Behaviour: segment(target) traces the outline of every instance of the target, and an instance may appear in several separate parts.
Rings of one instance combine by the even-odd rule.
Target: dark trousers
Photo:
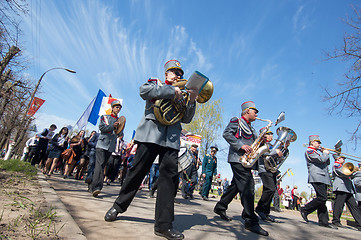
[[[39,164],[41,161],[42,160],[46,158],[46,154],[48,141],[44,141],[46,140],[43,141],[39,142],[39,143],[35,152],[35,156],[33,158],[31,162],[31,165]]]
[[[120,165],[119,165],[121,160],[121,156],[116,156],[112,155],[109,159],[106,165],[106,173],[105,175],[112,181],[114,181],[118,174]]]
[[[182,194],[183,196],[192,195],[194,190],[197,183],[197,178],[198,178],[197,174],[197,170],[194,164],[193,163],[183,172],[182,173]]]
[[[209,192],[211,188],[212,183],[213,175],[212,173],[208,174],[206,173],[205,179],[204,182],[202,189],[202,196],[206,196],[207,197],[209,196]]]
[[[263,186],[262,194],[260,199],[257,205],[256,210],[257,211],[265,213],[267,216],[270,212],[270,205],[272,201],[272,199],[276,190],[276,174],[269,172],[264,172],[259,174],[262,180]]]
[[[36,155],[35,154],[37,150],[37,146],[30,146],[29,152],[25,158],[24,161],[27,162],[32,162],[32,161]]]
[[[300,207],[298,203],[296,203],[300,200],[299,199],[297,196],[293,196],[292,210],[297,209],[295,210],[299,210],[299,206]]]
[[[355,199],[351,193],[337,191],[335,192],[336,196],[334,204],[333,215],[332,223],[340,223],[340,217],[341,217],[345,202],[358,226],[361,227],[361,213],[358,207],[357,203]]]
[[[89,162],[87,170],[87,175],[86,180],[87,182],[91,182],[92,180],[95,166],[96,156],[96,152],[95,148],[91,148],[93,149],[90,149],[89,154]]]
[[[159,177],[157,181],[157,191],[158,191],[155,210],[155,229],[162,231],[172,228],[172,223],[174,220],[174,197],[176,193],[176,185],[178,182],[178,150],[164,147],[150,143],[139,143],[132,167],[128,169],[128,172],[119,194],[113,206],[118,212],[122,213],[126,211],[134,197],[145,176],[149,171],[157,155],[159,154]]]
[[[280,209],[280,197],[277,190],[276,190],[274,194],[273,200],[273,204],[275,209]]]
[[[253,225],[258,224],[258,218],[254,212],[254,182],[252,174],[251,169],[243,167],[241,163],[231,163],[230,162],[233,174],[233,178],[230,185],[227,189],[226,193],[222,195],[220,201],[216,204],[215,208],[219,210],[227,210],[229,204],[239,192],[241,197],[241,202],[243,206],[242,218],[245,220],[245,226],[249,227]]]
[[[104,149],[96,148],[96,158],[95,167],[92,180],[92,191],[98,190],[102,190],[103,186],[104,176],[104,168],[108,160],[112,153]]]
[[[309,214],[316,210],[317,210],[318,220],[319,218],[319,223],[324,225],[329,223],[328,222],[329,218],[327,209],[326,205],[327,197],[327,185],[323,183],[311,183],[314,188],[316,193],[316,197],[302,208],[306,214]]]

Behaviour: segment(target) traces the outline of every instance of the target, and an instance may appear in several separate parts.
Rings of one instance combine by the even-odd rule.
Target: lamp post
[[[39,79],[37,83],[33,92],[32,93],[30,100],[28,104],[25,112],[24,117],[25,118],[33,100],[40,84],[42,80],[46,73],[52,70],[58,69],[62,69],[67,71],[71,73],[76,73],[76,71],[66,68],[58,67],[57,67],[56,68],[52,68],[44,72]]]
[[[28,119],[26,117],[29,110],[32,102],[34,98],[39,86],[43,78],[47,72],[57,69],[62,69],[67,71],[71,73],[76,73],[76,71],[67,68],[59,67],[54,67],[56,68],[52,68],[44,72],[39,79],[37,83],[33,92],[32,92],[30,100],[27,106],[23,116],[23,124],[25,127],[24,131],[20,131],[17,133],[13,143],[9,145],[9,147],[5,157],[4,160],[8,160],[11,157],[13,149],[16,148],[23,138],[24,137],[27,130],[28,123]]]

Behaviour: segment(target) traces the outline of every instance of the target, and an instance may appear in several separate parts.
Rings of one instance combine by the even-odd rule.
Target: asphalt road
[[[120,187],[119,183],[113,183],[109,186],[105,185],[101,194],[95,199],[87,190],[87,185],[82,181],[71,179],[64,179],[59,175],[55,174],[49,178],[39,174],[46,196],[48,203],[57,209],[65,225],[60,235],[67,239],[102,239],[106,240],[117,239],[165,239],[154,235],[154,216],[155,198],[149,198],[147,189],[139,190],[128,211],[118,216],[116,222],[104,222],[104,214],[112,205],[118,194]],[[176,198],[174,227],[183,233],[186,239],[224,240],[243,239],[303,239],[361,239],[361,232],[352,227],[340,228],[336,230],[318,226],[316,214],[309,215],[310,223],[305,223],[298,212],[286,210],[280,213],[270,212],[281,223],[271,223],[260,221],[261,226],[270,233],[268,237],[263,237],[245,230],[241,216],[242,206],[239,200],[234,200],[229,206],[227,213],[234,220],[230,222],[226,222],[212,212],[217,200],[210,197],[210,201],[203,201],[197,193],[194,200],[186,200],[178,193]]]

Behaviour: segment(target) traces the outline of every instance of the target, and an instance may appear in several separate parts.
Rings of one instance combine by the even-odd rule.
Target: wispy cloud
[[[302,31],[308,27],[309,22],[307,16],[304,12],[304,6],[302,5],[303,6],[299,6],[296,12],[293,16],[292,21],[293,19],[293,28],[294,32],[298,32]]]

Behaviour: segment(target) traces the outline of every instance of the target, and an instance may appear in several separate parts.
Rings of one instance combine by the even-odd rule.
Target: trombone
[[[340,148],[333,149],[322,147],[320,147],[321,149],[330,151],[331,152],[332,152],[346,156],[344,157],[353,161],[360,162],[361,164],[361,157],[359,157],[352,155],[344,153],[343,154],[340,150]],[[308,147],[309,145],[305,143],[306,144],[303,144],[304,147]],[[360,160],[353,159],[356,158]],[[347,156],[349,157],[346,157]]]

